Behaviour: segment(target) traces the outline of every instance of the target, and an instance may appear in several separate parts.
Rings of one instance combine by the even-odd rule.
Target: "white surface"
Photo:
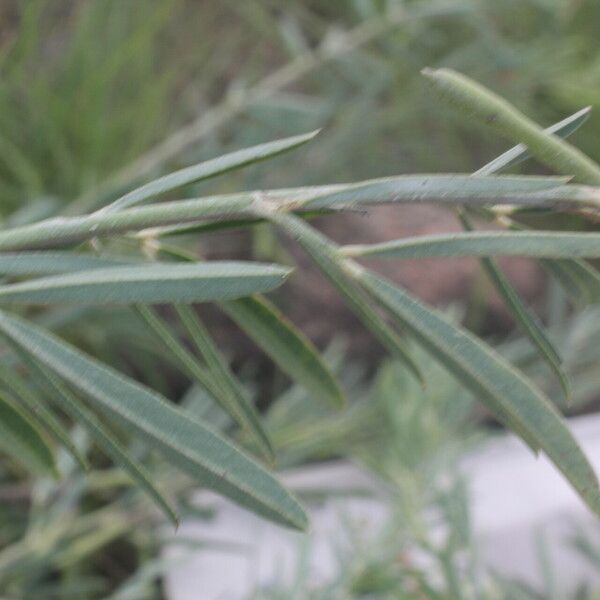
[[[180,529],[180,535],[187,538],[216,540],[244,546],[238,551],[206,549],[193,555],[166,576],[166,592],[169,600],[233,600],[243,598],[259,585],[292,580],[303,550],[309,545],[309,566],[315,586],[335,575],[340,538],[341,520],[349,519],[358,524],[366,539],[376,537],[386,522],[387,508],[384,495],[375,482],[355,466],[344,463],[336,463],[288,474],[284,479],[292,489],[305,491],[324,487],[340,493],[332,499],[310,505],[311,528],[308,534],[293,533],[270,524],[231,504],[213,496],[218,515],[210,522],[185,522]],[[542,582],[535,537],[541,532],[556,569],[555,577],[564,590],[570,589],[583,578],[600,583],[600,573],[593,573],[588,565],[564,543],[566,536],[573,533],[573,524],[583,525],[590,532],[599,531],[599,525],[554,467],[543,457],[538,459],[514,436],[503,436],[463,462],[463,469],[470,483],[473,525],[484,561],[497,572],[509,577],[521,577],[533,584]],[[600,416],[572,419],[570,426],[598,472],[600,468]],[[343,493],[347,488],[372,491],[374,498],[361,497],[359,493]],[[166,548],[167,556],[174,557],[179,552],[176,548]]]

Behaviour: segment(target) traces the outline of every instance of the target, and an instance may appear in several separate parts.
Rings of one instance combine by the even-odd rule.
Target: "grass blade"
[[[256,295],[219,304],[220,308],[266,352],[276,364],[295,381],[316,397],[333,406],[344,406],[344,396],[334,376],[321,359],[317,350],[309,339],[299,330],[268,300],[258,295]]]
[[[270,462],[274,461],[273,449],[269,439],[261,424],[260,419],[254,407],[241,389],[233,389],[234,383],[224,382],[222,370],[227,368],[224,365],[220,367],[218,374],[209,362],[209,370],[201,365],[196,358],[179,340],[171,331],[167,324],[148,306],[138,305],[135,309],[144,321],[170,351],[180,365],[234,420],[244,430],[251,436],[263,456]],[[213,348],[214,353],[219,351]]]
[[[192,183],[207,179],[260,161],[268,159],[301,146],[311,140],[318,134],[319,130],[305,134],[277,140],[236,151],[180,170],[169,174],[152,181],[126,194],[101,210],[101,212],[107,212],[116,211],[139,204],[149,199]]]
[[[372,256],[392,258],[450,257],[467,256],[515,256],[557,258],[584,257],[600,257],[600,233],[575,233],[536,231],[527,231],[514,232],[480,231],[462,233],[427,235],[368,245],[355,245],[347,246],[342,249],[346,256]]]
[[[58,475],[52,452],[36,427],[15,401],[5,391],[0,391],[0,449],[24,466],[31,474],[57,477]]]
[[[291,271],[282,267],[249,262],[213,262],[211,263],[187,264],[157,263],[122,267],[106,268],[46,277],[25,282],[0,286],[0,301],[43,304],[61,303],[89,304],[130,303],[162,303],[194,301],[210,301],[236,298],[256,292],[269,290],[281,284]]]
[[[119,420],[147,441],[175,466],[184,471],[207,487],[275,522],[298,529],[305,529],[308,520],[301,506],[269,472],[218,434],[186,416],[166,401],[162,396],[86,355],[53,335],[27,322],[2,312],[0,316],[0,329],[27,353],[95,402],[97,406]]]
[[[450,323],[435,311],[425,306],[407,293],[384,279],[354,264],[356,275],[362,283],[411,333],[428,350],[471,391],[497,414],[497,407],[501,407],[500,418],[508,416],[511,423],[517,424],[517,433],[522,432],[550,458],[593,512],[600,515],[600,495],[596,475],[585,456],[553,405],[525,378],[492,349],[465,330]]]

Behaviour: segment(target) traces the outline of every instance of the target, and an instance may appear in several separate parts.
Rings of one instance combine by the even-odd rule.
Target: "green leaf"
[[[131,260],[115,258],[103,258],[92,255],[78,254],[71,252],[49,252],[26,252],[4,253],[0,254],[0,275],[8,275],[15,276],[64,273],[117,266],[131,265]]]
[[[518,144],[474,172],[476,176],[490,175],[502,170],[518,164],[532,157],[527,148],[524,144]],[[556,123],[544,130],[546,133],[555,134],[561,137],[567,137],[579,128],[588,118],[592,108],[588,106],[561,121]]]
[[[9,395],[0,390],[0,449],[21,464],[29,471],[36,475],[58,476],[52,452],[35,426],[19,408],[18,404],[11,399]]]
[[[301,506],[269,472],[218,434],[183,414],[155,392],[91,358],[49,333],[27,322],[2,312],[0,316],[0,329],[33,357],[96,403],[98,407],[110,414],[143,438],[175,466],[186,472],[204,485],[263,516],[284,525],[300,529],[306,528],[307,518]]]
[[[518,256],[556,258],[575,257],[600,257],[600,233],[574,233],[535,231],[514,232],[480,231],[460,233],[427,235],[368,245],[354,245],[343,247],[343,253],[348,256],[370,256],[404,258],[475,256]]]
[[[449,204],[477,203],[488,204],[513,203],[516,195],[524,196],[521,201],[527,204],[526,194],[566,187],[567,179],[560,177],[514,176],[475,177],[471,175],[455,174],[448,175],[426,174],[424,175],[409,175],[386,178],[339,186],[332,191],[321,193],[314,191],[312,197],[296,199],[296,205],[305,209],[333,208],[340,205],[351,206],[386,202],[390,203],[424,203],[431,202]]]
[[[158,337],[185,371],[189,375],[234,419],[236,423],[251,435],[261,453],[268,461],[273,462],[274,458],[273,450],[268,437],[261,424],[259,416],[249,400],[241,390],[234,390],[231,382],[225,383],[223,379],[222,367],[216,372],[209,363],[209,370],[201,365],[196,358],[179,340],[171,331],[169,327],[149,306],[137,305],[136,310],[143,320]],[[219,352],[214,347],[213,352]]]
[[[100,211],[115,211],[138,204],[146,200],[176,189],[191,183],[201,181],[253,163],[268,159],[301,146],[311,140],[318,134],[319,130],[305,134],[277,140],[236,151],[177,171],[150,182],[130,192],[116,200]]]
[[[0,285],[0,301],[43,304],[61,303],[94,304],[125,303],[161,303],[195,301],[210,301],[236,298],[258,291],[269,290],[281,284],[291,271],[287,268],[250,262],[211,262],[213,263],[189,264],[156,263],[136,266],[105,268],[48,277],[7,285]]]
[[[469,78],[450,69],[424,69],[422,72],[443,97],[480,121],[494,128],[500,135],[527,146],[529,152],[541,162],[559,173],[574,176],[577,182],[600,185],[600,166],[578,149],[559,137],[542,129],[539,125],[521,113],[507,101]]]
[[[69,433],[58,419],[34,393],[14,368],[0,366],[0,379],[22,403],[39,427],[44,429],[61,444],[65,447],[65,448],[79,464],[86,471],[89,467],[87,460],[79,451],[72,441]]]
[[[204,359],[217,388],[221,389],[227,401],[228,413],[235,419],[243,421],[248,429],[255,437],[260,447],[269,460],[274,461],[273,447],[270,440],[261,423],[259,415],[243,387],[230,370],[226,360],[219,350],[206,329],[191,306],[183,304],[175,304],[175,310],[185,327],[192,341]]]
[[[571,396],[569,380],[562,367],[562,359],[553,344],[547,337],[542,325],[538,320],[535,314],[528,309],[516,291],[496,264],[491,259],[483,258],[481,263],[497,291],[515,320],[522,328],[531,341],[538,350],[540,354],[555,374],[562,388],[568,402]]]
[[[81,424],[87,429],[98,446],[120,467],[146,492],[174,525],[178,527],[178,519],[174,509],[168,501],[154,485],[149,474],[142,465],[131,459],[126,450],[119,441],[92,411],[56,377],[53,373],[22,350],[21,354],[25,357],[28,365],[40,379],[56,403],[75,421]]]
[[[412,334],[415,338],[503,421],[507,419],[517,433],[526,435],[525,441],[542,449],[593,511],[600,516],[600,496],[596,475],[584,454],[552,404],[532,383],[516,370],[491,348],[463,329],[452,324],[434,310],[427,307],[404,291],[373,273],[353,264],[355,275],[361,282]]]
[[[220,308],[263,349],[281,369],[313,395],[333,406],[343,406],[344,396],[334,376],[321,359],[317,350],[309,339],[299,330],[271,303],[263,297],[256,295],[219,304]]]
[[[370,299],[359,286],[355,285],[341,267],[343,259],[336,246],[316,230],[294,215],[276,213],[268,215],[274,222],[284,228],[293,238],[297,240],[312,258],[323,273],[336,288],[350,308],[364,324],[391,354],[403,363],[416,378],[419,382],[423,382],[422,376],[418,367],[405,348],[398,336],[373,308]]]
[[[482,258],[480,262],[495,288],[515,320],[519,324],[558,379],[568,403],[571,396],[569,380],[562,367],[562,359],[552,343],[545,334],[543,327],[539,322],[536,315],[528,309],[518,293],[504,275],[502,271],[492,259]],[[472,226],[467,216],[459,212],[459,218],[465,229],[471,232]]]

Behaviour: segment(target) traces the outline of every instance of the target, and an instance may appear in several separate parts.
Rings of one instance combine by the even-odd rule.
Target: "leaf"
[[[282,370],[316,397],[333,406],[344,406],[344,396],[334,376],[321,359],[317,350],[309,339],[299,330],[268,300],[258,295],[221,303],[220,308],[263,349]]]
[[[0,449],[24,466],[27,470],[36,475],[45,475],[53,477],[58,477],[57,471],[52,452],[34,425],[19,408],[6,392],[0,391]]]
[[[507,101],[469,78],[450,69],[423,69],[422,73],[441,94],[447,100],[480,121],[492,127],[500,134],[516,142],[526,145],[530,153],[542,163],[560,173],[573,176],[579,182],[600,186],[600,166],[578,149],[559,137],[542,129],[539,125],[521,113]]]
[[[531,157],[531,155],[524,144],[518,144],[474,172],[476,176],[490,175],[520,163]],[[546,133],[555,134],[561,137],[567,137],[579,128],[588,118],[592,108],[588,106],[561,121],[556,123],[544,130]]]
[[[149,474],[142,465],[130,458],[126,450],[119,441],[91,410],[60,381],[55,374],[39,364],[25,352],[21,349],[21,355],[25,358],[26,363],[39,378],[55,401],[73,420],[81,424],[87,429],[98,446],[120,467],[146,492],[159,508],[176,527],[178,526],[178,519],[174,509],[168,501],[154,485]]]
[[[272,265],[250,262],[210,262],[212,263],[189,264],[156,263],[143,265],[95,269],[88,271],[46,277],[24,282],[0,286],[0,301],[43,304],[61,303],[94,304],[125,303],[161,303],[195,301],[209,301],[229,299],[271,289],[281,284],[290,273],[289,269]]]
[[[513,203],[517,195],[523,196],[535,192],[542,192],[556,188],[563,188],[568,179],[560,177],[514,176],[475,177],[471,175],[454,174],[448,175],[426,174],[424,175],[409,175],[378,179],[343,186],[326,193],[312,192],[313,197],[300,197],[295,201],[297,206],[306,209],[333,208],[340,205],[351,206],[386,202],[396,203],[401,202],[422,203],[431,202],[449,204],[477,203],[486,204],[499,204],[506,198],[508,203]],[[521,199],[527,205],[527,196]]]
[[[370,256],[402,258],[476,256],[517,256],[554,258],[569,257],[600,257],[600,233],[573,233],[538,231],[517,231],[519,232],[478,231],[462,233],[427,235],[368,245],[354,245],[343,247],[343,253],[348,256]]]
[[[169,327],[150,307],[139,305],[135,309],[142,318],[176,359],[179,365],[205,389],[208,393],[235,421],[240,426],[251,435],[261,453],[268,461],[273,462],[274,458],[273,449],[266,433],[261,424],[260,419],[253,406],[240,390],[233,390],[228,383],[224,383],[221,372],[217,375],[213,369],[207,369],[199,363],[195,356],[185,347],[171,331]]]
[[[132,260],[113,258],[103,258],[92,255],[78,254],[71,252],[26,252],[4,253],[0,254],[0,275],[30,275],[64,273],[82,271],[89,269],[102,268],[131,264]]]
[[[403,363],[416,378],[419,382],[423,382],[422,376],[418,367],[405,348],[397,335],[372,307],[370,299],[347,275],[341,267],[343,259],[337,248],[326,238],[299,218],[292,215],[275,213],[269,215],[273,222],[283,227],[305,250],[313,259],[322,272],[336,288],[350,308],[364,324],[391,354]]]
[[[176,189],[191,183],[196,182],[212,177],[267,159],[296,148],[311,140],[318,134],[319,130],[305,134],[277,140],[243,149],[182,169],[159,178],[129,192],[101,210],[101,212],[108,212],[117,211],[140,203],[148,199]]]
[[[183,304],[175,304],[175,310],[184,325],[191,340],[203,357],[212,376],[216,387],[222,390],[228,404],[228,412],[233,418],[244,421],[247,430],[253,433],[260,447],[269,460],[273,462],[274,456],[272,444],[261,423],[259,415],[243,387],[230,370],[226,360],[217,347],[204,326],[199,319],[191,306]]]
[[[513,429],[522,435],[526,435],[525,441],[542,449],[593,511],[600,515],[600,496],[596,475],[582,451],[551,402],[524,377],[491,348],[463,329],[450,323],[435,311],[427,307],[404,291],[373,273],[354,264],[356,276],[361,282],[412,334],[418,341],[499,417],[503,420],[507,417]]]
[[[488,258],[482,258],[480,262],[499,295],[515,320],[519,324],[543,358],[557,377],[565,395],[568,403],[571,396],[569,380],[562,367],[562,359],[552,343],[547,336],[535,313],[529,310],[517,292],[494,261]],[[466,215],[459,213],[459,219],[467,231],[472,230],[472,226]]]
[[[221,436],[183,414],[155,392],[91,358],[49,333],[25,321],[2,312],[0,316],[0,329],[34,358],[95,402],[97,406],[111,415],[142,437],[171,463],[187,473],[202,484],[259,514],[280,524],[303,530],[307,524],[307,517],[300,505],[271,474]]]
[[[88,470],[89,466],[86,458],[79,451],[71,439],[69,433],[58,419],[33,392],[24,380],[19,376],[14,368],[0,366],[0,379],[25,406],[36,423],[43,428],[57,440],[72,456],[84,470]]]
[[[562,359],[552,343],[546,335],[543,327],[539,322],[535,314],[531,312],[521,299],[519,295],[496,264],[491,259],[483,258],[481,262],[484,269],[515,320],[522,328],[530,340],[537,349],[542,357],[550,367],[558,379],[568,403],[571,396],[569,380],[562,367]]]

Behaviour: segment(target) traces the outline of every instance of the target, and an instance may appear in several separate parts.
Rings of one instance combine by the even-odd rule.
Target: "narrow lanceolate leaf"
[[[232,373],[225,358],[221,353],[208,332],[190,305],[176,304],[175,309],[193,343],[204,359],[214,382],[215,386],[221,390],[226,399],[230,415],[238,421],[242,421],[246,427],[253,435],[262,451],[270,461],[274,461],[274,454],[273,447],[269,438],[261,423],[259,414],[247,394],[242,385]]]
[[[542,325],[538,320],[536,315],[529,309],[493,259],[485,257],[480,260],[482,267],[515,320],[519,324],[558,379],[568,402],[570,398],[570,386],[568,378],[562,367],[562,360],[558,352],[547,336]],[[465,214],[459,213],[459,219],[466,231],[472,232],[472,224]]]
[[[230,383],[224,384],[220,367],[218,377],[215,371],[200,364],[196,358],[183,344],[171,330],[169,326],[149,306],[137,305],[136,310],[144,321],[167,348],[178,363],[210,396],[216,402],[231,416],[238,425],[250,435],[261,453],[268,461],[273,462],[274,458],[273,449],[268,437],[261,424],[260,419],[254,407],[240,390],[233,390]]]
[[[406,365],[412,374],[423,384],[423,379],[418,367],[405,348],[398,336],[373,308],[370,299],[359,286],[355,285],[341,267],[343,257],[336,246],[312,227],[294,215],[288,215],[275,213],[268,215],[274,222],[284,228],[290,236],[297,240],[312,258],[323,273],[336,288],[350,308],[379,341],[393,356]]]
[[[83,469],[88,469],[89,467],[87,460],[79,451],[72,441],[69,433],[57,417],[49,410],[17,372],[14,368],[0,366],[0,379],[13,393],[23,404],[23,408],[28,410],[30,415],[36,422],[39,428],[46,431],[67,450]]]
[[[495,413],[503,420],[508,419],[516,431],[527,436],[525,440],[536,445],[545,452],[576,490],[592,511],[600,515],[600,495],[596,474],[585,456],[553,405],[533,384],[517,371],[492,349],[465,330],[449,322],[435,311],[427,307],[400,288],[371,272],[353,264],[356,275],[367,288],[412,334],[425,347]]]
[[[157,393],[93,359],[51,334],[25,321],[2,312],[0,316],[0,329],[34,358],[92,400],[99,407],[146,440],[170,462],[193,477],[204,485],[263,516],[281,524],[300,529],[306,528],[307,518],[301,506],[269,472],[218,434],[186,416]]]
[[[51,371],[38,362],[25,352],[21,352],[27,361],[28,366],[32,369],[53,399],[71,418],[87,429],[98,446],[120,467],[129,474],[132,480],[144,490],[174,525],[178,526],[178,520],[174,509],[169,502],[153,484],[151,478],[142,465],[134,461],[120,442],[91,410]]]
[[[578,182],[600,186],[600,166],[582,152],[558,136],[545,131],[536,123],[527,117],[505,100],[478,83],[461,74],[449,69],[425,69],[421,72],[428,78],[443,97],[482,122],[491,126],[500,134],[516,142],[526,145],[530,153],[541,162],[560,173],[574,176]]]
[[[22,276],[64,273],[88,270],[88,269],[103,268],[131,264],[132,260],[112,258],[103,258],[90,255],[67,252],[26,252],[0,253],[0,275]]]
[[[277,140],[236,151],[177,171],[150,182],[130,192],[116,200],[100,211],[115,211],[135,205],[149,199],[174,190],[186,185],[220,175],[229,171],[268,159],[301,146],[311,140],[318,134],[318,130],[305,134]]]
[[[250,262],[211,262],[213,263],[190,264],[155,263],[136,266],[106,268],[46,277],[19,283],[0,286],[0,302],[12,302],[46,304],[58,303],[63,304],[157,303],[210,301],[237,298],[259,291],[269,290],[281,284],[291,271],[287,268]]]
[[[304,334],[300,331],[271,303],[263,297],[256,295],[219,304],[220,308],[246,332],[263,351],[267,353],[276,364],[295,381],[316,397],[334,406],[343,406],[344,396],[334,376],[321,359],[318,351]]]
[[[518,144],[474,172],[476,176],[490,175],[511,167],[516,165],[528,159],[532,156],[524,144]],[[549,134],[554,134],[561,137],[566,138],[579,128],[587,119],[591,111],[591,107],[586,107],[561,121],[554,124],[543,131]]]
[[[48,475],[56,478],[57,474],[53,454],[36,427],[19,408],[18,404],[5,392],[0,391],[0,450],[10,456],[35,475]]]
[[[520,325],[540,354],[555,374],[560,384],[568,403],[571,395],[569,380],[562,367],[562,359],[551,341],[547,337],[542,325],[538,320],[536,315],[530,311],[498,266],[491,259],[483,258],[481,263],[492,283],[516,322]]]
[[[463,204],[467,203],[488,204],[514,203],[519,196],[524,204],[528,203],[527,195],[557,189],[570,188],[565,185],[567,179],[560,177],[514,176],[477,177],[461,174],[440,175],[434,174],[400,176],[373,180],[345,186],[324,192],[314,191],[313,197],[296,199],[294,204],[305,209],[318,209],[382,203],[424,203],[431,202],[449,204]],[[536,204],[536,196],[532,195],[531,202]]]
[[[600,257],[600,233],[574,233],[535,231],[503,232],[493,231],[476,231],[472,232],[449,234],[441,234],[413,237],[375,244],[346,246],[343,251],[346,256],[371,256],[404,258],[475,256],[518,256],[547,258]]]

